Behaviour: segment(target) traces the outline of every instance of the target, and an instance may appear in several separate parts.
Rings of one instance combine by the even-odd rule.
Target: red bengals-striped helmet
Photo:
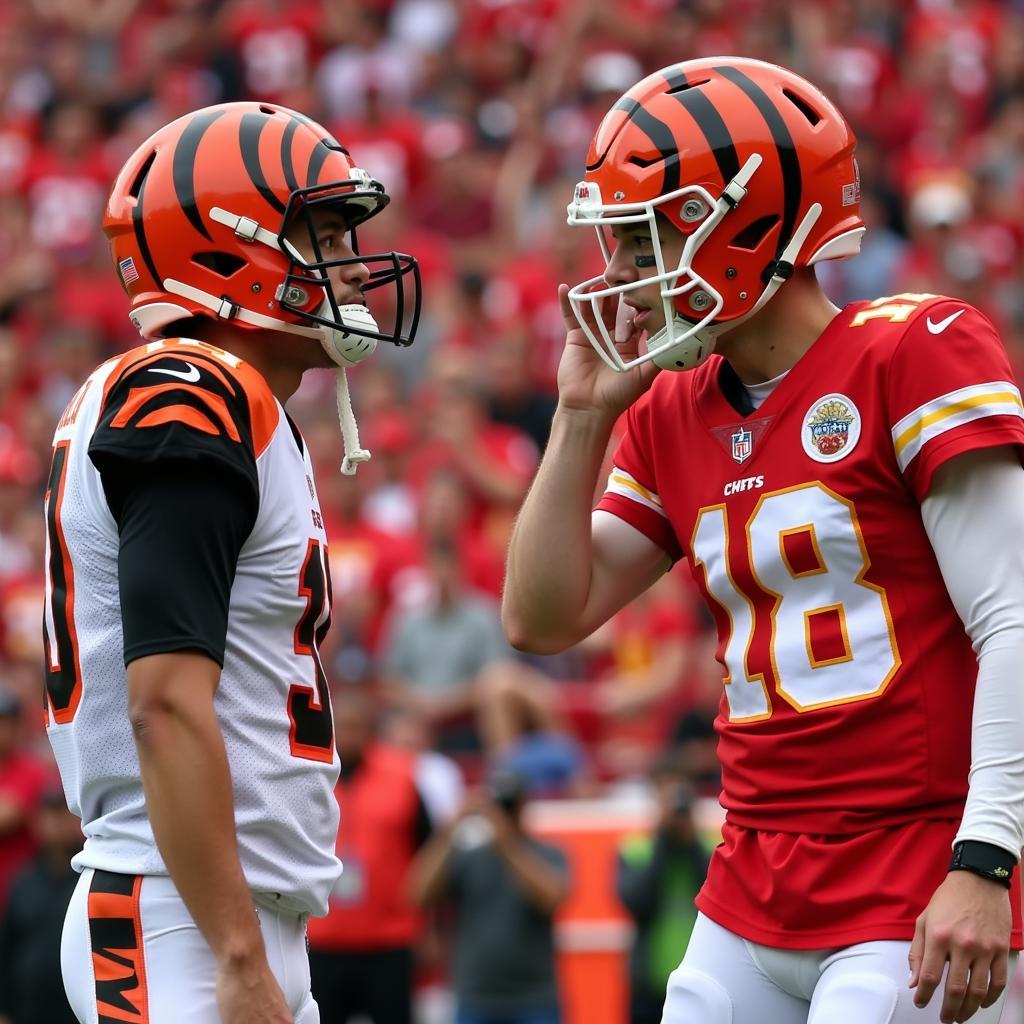
[[[318,338],[337,361],[355,362],[381,339],[404,345],[412,343],[420,308],[419,270],[414,258],[394,251],[341,259],[324,259],[308,214],[314,208],[328,207],[340,214],[351,233],[351,247],[357,253],[355,227],[381,211],[390,200],[381,184],[351,164],[348,153],[325,129],[302,114],[270,103],[236,102],[208,107],[181,117],[155,133],[128,160],[114,183],[104,222],[118,273],[131,301],[131,319],[145,339],[157,339],[172,322],[195,316],[226,319],[244,328],[267,329]],[[365,291],[389,284],[397,290],[392,332],[381,332],[364,306],[338,306],[326,275],[328,268],[360,262],[371,269]],[[315,261],[304,260],[284,235],[300,219],[306,220]],[[355,358],[339,360],[335,353],[345,351]],[[414,287],[405,287],[408,274]]]
[[[608,287],[600,277],[571,288],[570,300],[583,329],[605,362],[621,371],[650,359],[668,369],[689,369],[703,362],[713,350],[715,337],[756,314],[796,268],[858,253],[864,226],[859,214],[860,184],[854,153],[855,137],[838,109],[812,84],[784,68],[754,60],[722,56],[685,62],[651,74],[628,91],[605,116],[590,146],[585,179],[578,184],[568,210],[570,224],[594,225],[607,260],[611,251],[605,232],[609,224],[648,223],[657,273],[638,281]],[[646,341],[646,352],[627,362],[622,359],[599,313],[601,299],[651,285],[660,281],[666,327]],[[661,214],[685,236],[679,265],[665,266],[656,214]]]

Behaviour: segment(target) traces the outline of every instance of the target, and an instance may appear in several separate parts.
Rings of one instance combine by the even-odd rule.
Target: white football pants
[[[909,941],[874,941],[826,951],[788,951],[764,946],[745,940],[699,913],[683,961],[668,979],[663,1024],[937,1024],[942,1001],[941,983],[925,1009],[914,1007],[912,990],[907,987]],[[969,1024],[998,1024],[1005,993],[997,1003],[972,1015]],[[1011,976],[1017,960],[1011,956]]]
[[[81,1024],[95,1024],[112,1020],[142,1024],[222,1024],[215,1000],[216,960],[168,876],[131,876],[87,869],[82,873],[66,914],[61,950],[62,973],[69,1003]],[[257,909],[270,967],[298,1024],[319,1024],[319,1011],[311,993],[304,916],[261,908]]]

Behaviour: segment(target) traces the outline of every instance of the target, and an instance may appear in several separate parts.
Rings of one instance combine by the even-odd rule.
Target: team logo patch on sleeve
[[[849,398],[841,394],[830,394],[816,401],[804,416],[801,428],[801,438],[806,454],[814,460],[823,463],[835,462],[847,456],[855,447],[861,434],[861,417],[858,409]]]

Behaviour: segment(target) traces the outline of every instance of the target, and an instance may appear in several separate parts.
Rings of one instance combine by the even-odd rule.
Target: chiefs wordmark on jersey
[[[955,299],[908,293],[845,307],[757,410],[743,416],[728,398],[741,386],[720,356],[689,373],[663,374],[627,414],[627,430],[599,507],[623,518],[689,566],[717,624],[725,687],[718,724],[727,826],[698,906],[719,923],[755,941],[791,948],[819,948],[881,938],[912,938],[914,919],[944,877],[967,792],[976,658],[944,584],[919,513],[937,468],[961,452],[989,446],[1024,445],[1024,411],[1003,346],[992,326],[978,311]],[[1014,942],[1021,945],[1018,892]]]
[[[341,869],[333,852],[339,815],[333,792],[338,773],[328,688],[317,650],[329,623],[331,600],[326,541],[309,458],[300,435],[259,374],[234,356],[201,342],[179,339],[149,343],[99,367],[82,386],[57,425],[46,502],[48,534],[45,636],[48,664],[46,691],[47,726],[70,807],[82,817],[86,842],[74,865],[130,874],[167,874],[148,820],[127,705],[126,661],[148,651],[125,651],[118,587],[119,536],[95,460],[111,456],[130,466],[152,467],[171,462],[219,467],[255,494],[256,521],[242,547],[231,587],[227,635],[215,707],[230,765],[240,861],[251,890],[272,894],[281,906],[303,913],[325,913],[329,892]],[[157,594],[167,566],[145,566]]]

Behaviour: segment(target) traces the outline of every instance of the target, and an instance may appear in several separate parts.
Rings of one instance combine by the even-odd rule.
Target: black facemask
[[[418,325],[421,306],[421,282],[418,261],[412,256],[394,251],[369,254],[359,254],[355,227],[383,209],[390,200],[379,183],[369,178],[365,183],[354,179],[349,182],[335,182],[292,191],[277,239],[284,252],[289,253],[285,235],[297,222],[305,225],[315,259],[308,264],[290,256],[288,270],[278,298],[281,308],[316,324],[337,328],[340,324],[349,333],[404,346],[412,345]],[[372,330],[344,322],[327,275],[328,269],[364,263],[370,271],[370,277],[361,290],[365,293],[389,285],[395,288],[392,330]],[[325,259],[322,254],[311,214],[311,210],[328,207],[337,212],[349,229],[354,257]],[[321,288],[334,320],[300,307],[308,304],[309,288]],[[353,186],[353,190],[339,193],[339,188]]]

